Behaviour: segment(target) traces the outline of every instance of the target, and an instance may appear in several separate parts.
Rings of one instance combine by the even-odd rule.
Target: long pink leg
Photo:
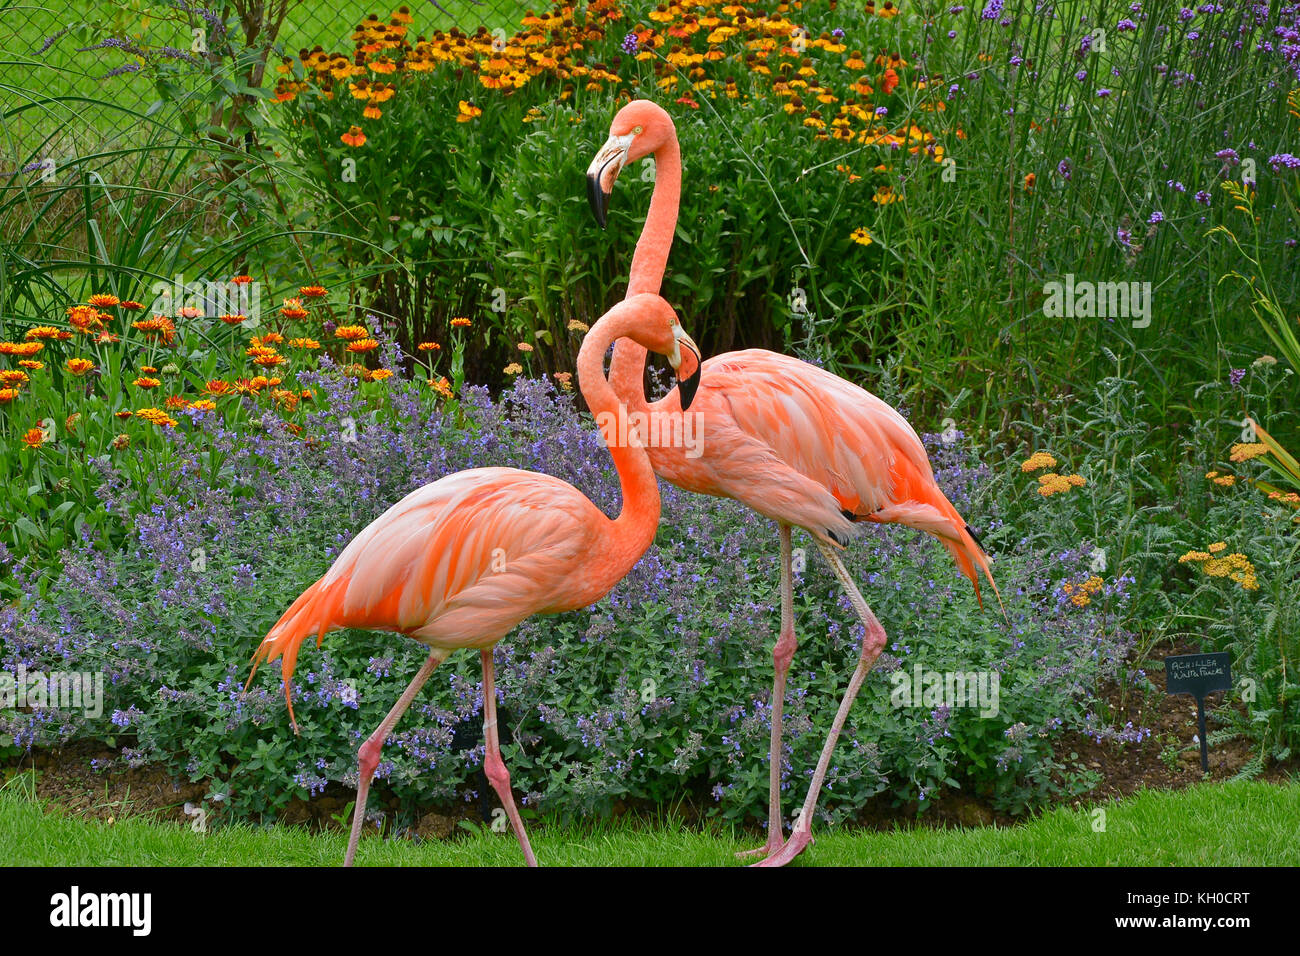
[[[484,766],[486,775],[502,802],[525,857],[527,865],[531,867],[538,866],[512,795],[509,775],[500,753],[495,694],[493,650],[487,647],[481,653],[483,680],[485,746]]]
[[[372,735],[360,747],[358,756],[359,770],[359,783],[350,838],[344,861],[344,867],[352,867],[364,819],[364,812],[371,780],[378,765],[383,744],[386,738],[435,669],[448,655],[443,651],[433,651],[390,712]]]
[[[836,744],[854,700],[869,672],[886,644],[886,633],[861,595],[837,553],[823,542],[819,542],[820,548],[847,593],[865,628],[860,657],[840,705],[831,730],[822,751],[808,794],[789,838],[777,853],[754,865],[759,866],[783,866],[795,858],[813,841],[810,828],[818,797]]]
[[[769,819],[766,843],[763,847],[738,853],[738,857],[760,854],[768,856],[776,852],[783,843],[783,830],[780,801],[780,774],[782,762],[783,707],[788,671],[797,646],[793,620],[791,526],[778,522],[782,567],[781,574],[781,632],[773,651],[775,675],[771,700],[771,729],[769,763]]]

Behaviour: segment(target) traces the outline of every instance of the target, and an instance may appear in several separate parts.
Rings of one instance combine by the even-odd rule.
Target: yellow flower
[[[1061,475],[1053,472],[1039,476],[1038,480],[1040,484],[1037,492],[1045,497],[1067,491],[1072,487],[1079,487],[1085,484],[1086,480],[1077,474]]]
[[[1263,443],[1237,443],[1232,446],[1230,457],[1231,462],[1243,462],[1268,453],[1268,446]]]
[[[534,347],[531,343],[524,342],[517,343],[517,347],[521,352],[530,353],[534,351]]]
[[[176,420],[161,410],[156,408],[145,408],[136,411],[135,416],[158,426],[163,427],[174,427],[178,424]]]
[[[567,391],[572,389],[572,373],[566,372],[557,372],[552,375],[560,384],[561,388]]]
[[[381,381],[390,378],[393,374],[392,370],[388,369],[377,369],[369,374],[369,380],[374,381]]]
[[[449,382],[444,376],[436,380],[430,379],[428,384],[443,397],[449,399],[453,398],[453,393]]]
[[[28,429],[22,437],[23,442],[33,449],[41,447],[44,443],[46,437],[45,433],[40,427]]]
[[[576,319],[571,319],[566,326],[569,331],[576,331],[584,333],[590,330],[588,325]]]
[[[370,335],[363,326],[349,325],[338,327],[335,332],[335,337],[341,339],[352,341],[366,338]]]
[[[473,324],[470,319],[465,317],[455,317],[451,319],[450,324],[453,327],[469,327]]]
[[[462,123],[469,122],[482,115],[482,109],[464,100],[459,101],[458,110],[457,121]]]
[[[865,227],[859,227],[851,233],[849,238],[854,242],[865,246],[872,244],[873,238]]]
[[[1226,549],[1226,543],[1221,541],[1208,545],[1208,551],[1213,554],[1216,554]]]
[[[68,373],[77,376],[83,376],[95,368],[94,363],[88,359],[80,358],[73,358],[67,360],[64,367]]]
[[[1035,452],[1021,464],[1021,471],[1027,473],[1044,468],[1054,468],[1058,463],[1056,459],[1050,453],[1044,452]]]
[[[522,373],[524,370],[522,366],[518,363],[509,363],[503,370],[504,373],[508,375],[516,375]]]
[[[152,378],[144,376],[140,376],[132,383],[138,387],[146,389],[154,388],[161,384],[159,379]]]
[[[347,351],[355,353],[364,353],[376,350],[379,346],[378,342],[372,338],[363,338],[349,343],[346,347]]]
[[[312,338],[296,338],[289,340],[288,344],[291,348],[312,350],[321,348],[320,342]]]

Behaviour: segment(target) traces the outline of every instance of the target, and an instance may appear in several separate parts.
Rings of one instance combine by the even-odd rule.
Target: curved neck
[[[579,387],[602,433],[619,477],[622,500],[621,512],[612,523],[613,533],[609,541],[611,561],[605,571],[614,577],[608,583],[610,588],[625,575],[653,542],[660,518],[660,501],[657,483],[645,447],[635,438],[636,430],[630,426],[628,410],[621,402],[604,375],[603,362],[610,345],[630,333],[640,319],[635,310],[621,303],[596,323],[585,336],[577,361]]]
[[[659,294],[663,279],[677,221],[680,201],[682,171],[679,145],[675,133],[655,152],[655,185],[645,224],[634,254],[626,297],[642,293]],[[644,392],[644,372],[648,350],[630,339],[625,338],[616,342],[609,380],[615,392],[634,412],[648,408]]]

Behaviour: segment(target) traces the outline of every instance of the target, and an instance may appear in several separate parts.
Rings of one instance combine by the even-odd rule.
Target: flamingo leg
[[[766,843],[763,847],[738,853],[738,857],[761,854],[766,857],[775,853],[784,843],[780,799],[780,777],[783,758],[783,706],[788,672],[797,644],[793,621],[791,526],[778,521],[782,564],[781,575],[781,633],[773,649],[774,679],[771,701],[771,730],[769,760],[769,817]]]
[[[350,837],[344,863],[345,867],[352,867],[359,840],[364,819],[364,812],[371,780],[378,765],[383,744],[388,735],[441,661],[445,659],[447,653],[440,651],[433,651],[395,705],[376,730],[360,747],[358,757],[359,784]]]
[[[481,651],[483,675],[483,697],[485,745],[484,767],[486,775],[501,800],[529,867],[538,867],[537,862],[512,795],[509,775],[501,756],[497,723],[496,698],[494,683],[494,665],[492,648],[486,648]]]
[[[772,867],[785,865],[795,858],[813,841],[810,828],[818,797],[836,744],[854,700],[873,665],[885,646],[887,640],[885,631],[861,595],[837,553],[826,543],[818,542],[823,554],[847,593],[854,608],[863,622],[865,629],[860,656],[819,759],[811,785],[790,837],[777,853],[754,865]]]

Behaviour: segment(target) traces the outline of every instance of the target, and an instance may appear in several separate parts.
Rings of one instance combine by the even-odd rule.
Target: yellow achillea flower
[[[503,370],[504,373],[508,375],[516,375],[521,373],[524,371],[523,366],[518,363],[509,363]]]
[[[859,227],[851,233],[849,238],[854,242],[865,246],[872,244],[873,238],[865,227]]]
[[[1074,487],[1080,487],[1086,484],[1086,479],[1076,474],[1064,475],[1053,473],[1048,473],[1038,477],[1040,485],[1037,490],[1040,495],[1049,496],[1067,491]]]
[[[1268,445],[1261,443],[1237,443],[1232,446],[1230,460],[1236,463],[1247,461],[1268,453]]]
[[[370,334],[363,326],[349,325],[338,327],[335,332],[335,337],[349,341],[367,338]]]
[[[588,325],[576,319],[571,319],[566,326],[569,331],[576,331],[584,333],[590,330]]]
[[[552,375],[559,383],[562,389],[567,391],[572,390],[572,373],[566,372],[557,372]]]
[[[1057,459],[1049,453],[1040,451],[1034,453],[1026,460],[1021,465],[1021,472],[1028,473],[1044,468],[1054,468],[1058,464]]]
[[[1246,591],[1258,590],[1258,580],[1255,568],[1246,556],[1236,552],[1216,557],[1226,548],[1225,542],[1217,542],[1210,545],[1208,551],[1190,551],[1180,557],[1179,563],[1197,563],[1208,576],[1219,578],[1225,577],[1237,583]]]

